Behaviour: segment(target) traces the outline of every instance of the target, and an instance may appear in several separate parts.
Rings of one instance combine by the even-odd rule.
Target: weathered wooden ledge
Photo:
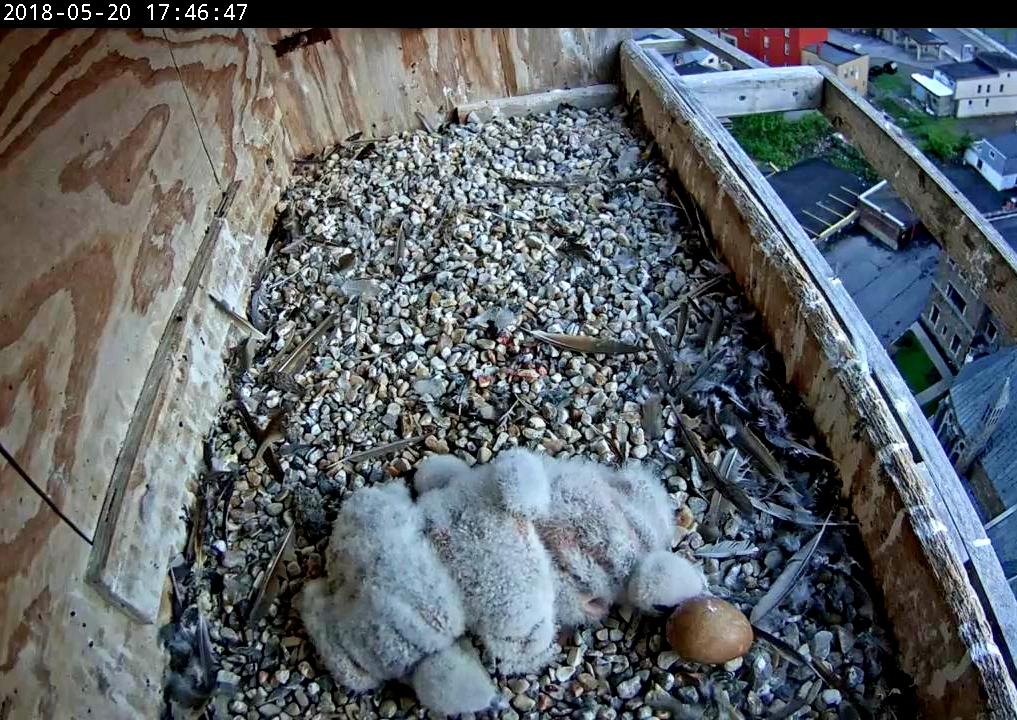
[[[802,254],[802,241],[812,246],[786,208],[735,142],[691,87],[667,75],[637,43],[627,41],[621,51],[622,80],[627,99],[637,97],[644,121],[688,192],[701,207],[721,252],[759,312],[786,364],[788,380],[801,391],[829,445],[843,480],[843,494],[850,497],[899,646],[901,667],[914,679],[922,713],[936,717],[1017,717],[1017,693],[981,605],[965,571],[957,537],[949,532],[942,504],[930,486],[927,472],[915,462],[911,447],[870,368],[867,338],[860,337],[854,303],[836,299],[830,277],[820,287],[815,274],[825,266]]]

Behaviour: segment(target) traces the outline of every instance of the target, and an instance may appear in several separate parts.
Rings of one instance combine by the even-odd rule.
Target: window
[[[987,97],[985,101],[985,106],[988,107],[989,105],[989,100]]]
[[[956,334],[954,334],[953,338],[950,345],[950,351],[956,354],[959,349],[961,345],[961,341],[960,337]]]
[[[992,150],[990,150],[990,157],[991,159],[995,159],[996,156],[994,151]]]
[[[985,335],[989,342],[993,342],[996,338],[998,333],[998,329],[992,321],[988,321],[986,325]]]
[[[764,49],[768,49],[770,45],[770,39],[768,36],[764,36],[763,41],[763,45]]]
[[[966,308],[966,302],[961,295],[951,283],[947,283],[947,297],[956,308],[959,313],[963,314]]]
[[[980,94],[982,90],[982,86],[980,83],[977,87],[976,93]]]
[[[747,28],[743,29],[743,33],[744,37],[748,38],[749,36],[749,30],[750,29]]]
[[[967,103],[969,107],[972,105],[973,101],[970,99],[968,99]]]
[[[789,38],[790,36],[790,28],[784,28],[784,36],[785,38]]]
[[[999,92],[1002,93],[1003,93],[1004,89],[1004,85],[1002,82],[1000,85]]]
[[[784,47],[784,52],[785,56],[791,55],[790,54],[790,43],[786,41],[785,40]]]
[[[940,309],[937,305],[933,304],[930,314],[930,320],[934,328],[938,325],[941,315]]]

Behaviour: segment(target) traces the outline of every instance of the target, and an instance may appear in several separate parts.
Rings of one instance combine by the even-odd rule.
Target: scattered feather
[[[573,351],[592,354],[618,354],[642,352],[643,348],[611,339],[581,335],[570,335],[555,333],[549,333],[537,330],[530,330],[530,334],[542,341]]]
[[[811,457],[822,459],[828,462],[833,462],[830,458],[823,454],[803,444],[797,442],[789,438],[778,435],[774,433],[767,432],[766,437],[769,442],[775,446],[785,450],[796,452]]]
[[[694,552],[697,557],[706,558],[725,559],[733,557],[740,557],[754,555],[760,551],[751,541],[744,540],[742,541],[722,541],[709,545],[704,545]]]
[[[735,442],[747,453],[757,460],[770,475],[782,484],[787,482],[783,466],[778,462],[761,441],[744,422],[732,412],[726,412],[724,419],[736,429]]]
[[[209,292],[208,295],[214,305],[227,315],[232,322],[246,332],[252,337],[258,340],[262,340],[266,339],[265,334],[256,327],[249,321],[237,313],[223,301]]]
[[[789,561],[767,591],[757,602],[750,613],[750,620],[754,625],[780,604],[794,588],[803,574],[807,570],[812,557],[819,545],[827,526],[825,522],[808,543],[802,546]]]
[[[397,441],[359,452],[351,454],[337,461],[333,465],[330,469],[334,469],[344,463],[357,463],[383,456],[396,452],[411,446],[420,442],[424,438],[423,434],[413,437]]]
[[[280,587],[280,581],[278,577],[278,571],[282,564],[281,560],[292,542],[294,527],[290,526],[265,570],[257,587],[254,592],[249,608],[247,620],[249,624],[256,624],[263,616],[279,591]]]
[[[641,415],[642,427],[648,440],[656,440],[663,436],[663,416],[661,404],[662,398],[660,394],[654,393],[647,397],[643,402],[641,409]]]
[[[325,318],[311,332],[279,365],[277,370],[284,373],[295,371],[296,366],[305,353],[309,350],[313,343],[322,335],[329,330],[339,317],[337,313],[332,313]]]
[[[702,448],[679,414],[678,419],[678,427],[684,443],[693,455],[700,471],[706,475],[708,481],[741,511],[750,515],[753,511],[752,498],[740,487],[735,483],[730,482],[721,476],[713,465],[708,461]]]
[[[803,509],[792,509],[769,501],[753,498],[752,503],[757,510],[782,520],[796,524],[806,526],[845,525],[850,523],[828,522]]]
[[[272,443],[277,442],[285,438],[285,428],[286,412],[278,412],[271,418],[262,434],[257,448],[252,461],[252,465],[258,463],[266,451]]]

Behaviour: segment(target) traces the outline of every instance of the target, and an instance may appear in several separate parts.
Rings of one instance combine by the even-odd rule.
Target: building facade
[[[981,52],[973,60],[939,65],[934,70],[933,78],[952,90],[956,109],[956,116],[960,118],[980,116],[1017,113],[1017,58],[1001,52]]]
[[[1017,187],[1017,131],[983,139],[975,142],[965,151],[964,160],[973,167],[999,192]]]
[[[932,422],[935,431],[957,473],[966,478],[983,520],[994,518],[1017,503],[1017,443],[1013,442],[1017,432],[1017,407],[1011,400],[1011,394],[1017,390],[1017,347],[1009,346],[970,363],[961,370],[937,410]]]
[[[929,334],[936,342],[946,360],[955,368],[963,367],[967,356],[973,349],[990,352],[1011,341],[1006,335],[985,304],[960,273],[954,260],[944,253],[944,262],[940,262],[933,283],[929,301],[921,317],[921,322]]]
[[[912,96],[927,112],[937,117],[949,117],[955,115],[956,108],[952,90],[940,82],[931,77],[916,72],[911,75],[912,82],[911,86]]]
[[[832,71],[842,80],[862,96],[866,96],[868,85],[869,56],[857,52],[850,48],[828,42],[823,42],[815,44],[804,46],[801,53],[801,64],[815,66],[819,65],[827,67]]]
[[[827,28],[718,28],[717,32],[725,40],[750,54],[771,66],[802,65],[801,51],[804,46],[826,41],[828,34]]]

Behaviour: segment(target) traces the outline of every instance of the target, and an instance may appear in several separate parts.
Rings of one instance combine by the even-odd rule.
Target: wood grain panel
[[[3,529],[0,533],[0,717],[10,720],[40,718],[119,719],[157,718],[161,707],[162,655],[156,638],[157,626],[126,622],[126,617],[95,594],[81,578],[91,546],[76,535],[22,483],[7,487]]]
[[[471,101],[610,82],[616,77],[618,44],[632,33],[626,29],[538,28],[518,29],[434,28],[418,29],[373,28],[369,29],[332,29],[329,41],[306,46],[278,58],[280,74],[276,82],[276,91],[295,156],[299,157],[334,144],[357,131],[376,137],[420,126],[417,111],[431,117],[449,113],[456,105]],[[266,43],[273,43],[298,29],[263,30]]]
[[[28,31],[7,36],[0,48],[0,231],[5,256],[0,271],[0,439],[27,472],[87,534],[92,532],[152,355],[208,220],[217,193],[208,160],[198,139],[195,123],[164,40],[139,32],[71,31]],[[0,485],[4,504],[17,479],[5,470]]]

